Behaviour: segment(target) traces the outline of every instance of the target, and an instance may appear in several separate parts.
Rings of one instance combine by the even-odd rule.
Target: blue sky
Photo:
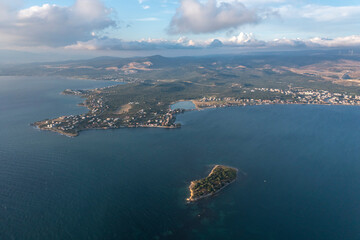
[[[10,2],[6,0],[0,0],[0,49],[53,49],[69,51],[129,51],[167,49],[198,49],[226,47],[257,48],[294,47],[360,47],[360,2],[352,0],[337,1],[333,0],[181,0],[14,0]]]
[[[167,35],[166,30],[179,5],[180,0],[144,0],[141,5],[138,0],[103,0],[104,5],[112,9],[114,17],[119,23],[119,29],[112,29],[106,33],[107,35],[127,40],[136,40],[144,38],[160,38],[175,39],[177,36]],[[293,38],[305,38],[318,36],[327,37],[335,37],[349,35],[360,34],[359,31],[352,27],[350,23],[346,26],[339,27],[337,26],[332,27],[323,22],[315,22],[311,19],[304,18],[300,19],[285,19],[280,16],[274,16],[270,19],[256,25],[242,26],[237,31],[251,32],[264,39],[280,38],[284,37]],[[248,1],[244,4],[259,8],[267,7],[268,8],[276,8],[289,5],[299,9],[304,6],[309,5],[328,6],[340,7],[347,6],[360,6],[360,2],[352,0],[344,0],[340,1],[330,0],[311,0],[269,1]],[[30,0],[23,6],[24,8],[36,5],[42,5],[47,3],[62,6],[70,6],[74,4],[74,0],[42,0],[32,1]],[[225,36],[229,34],[226,28],[224,31],[202,35],[186,34],[186,36],[190,36],[197,39],[202,39],[214,37]],[[360,22],[354,25],[360,27]],[[251,2],[259,2],[250,5]],[[238,2],[245,2],[240,0]],[[353,19],[349,17],[350,21]]]

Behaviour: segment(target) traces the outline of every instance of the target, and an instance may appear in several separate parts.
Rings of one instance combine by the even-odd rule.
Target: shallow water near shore
[[[181,101],[177,102],[173,104],[172,104],[170,108],[173,110],[177,109],[192,110],[196,109],[196,108],[195,104],[191,101]]]
[[[236,107],[187,112],[176,117],[183,124],[181,129],[164,129],[150,128],[83,131],[77,138],[68,138],[52,132],[40,131],[29,126],[30,122],[58,116],[86,112],[86,108],[75,106],[82,101],[79,97],[59,95],[66,88],[76,89],[102,87],[114,83],[79,80],[32,78],[19,77],[15,78],[0,77],[0,239],[216,239],[293,239],[297,240],[310,239],[360,239],[360,215],[360,107],[342,106],[280,105]],[[216,163],[236,167],[247,175],[233,183],[215,196],[190,204],[186,203],[190,181],[206,177]]]

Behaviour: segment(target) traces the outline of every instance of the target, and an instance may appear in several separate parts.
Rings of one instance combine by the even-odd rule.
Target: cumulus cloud
[[[230,37],[227,41],[229,45],[240,45],[255,46],[259,46],[264,45],[264,42],[257,39],[255,37],[252,33],[245,33],[241,32],[240,34],[236,36]]]
[[[7,9],[7,20],[0,19],[0,33],[1,37],[0,42],[10,43],[11,42],[20,45],[42,45],[54,47],[59,46],[63,46],[80,41],[86,41],[93,38],[94,32],[99,31],[111,26],[115,26],[115,22],[110,17],[111,10],[105,7],[100,0],[77,0],[71,7],[63,7],[56,5],[45,4],[41,6],[33,6],[29,8],[15,11]]]
[[[194,33],[195,34],[216,32],[221,30],[235,28],[247,24],[253,24],[258,22],[260,18],[255,10],[248,9],[241,3],[237,1],[231,2],[221,2],[219,3],[215,0],[209,0],[205,3],[203,3],[199,0],[181,0],[180,5],[170,23],[168,30],[169,33],[174,34]]]

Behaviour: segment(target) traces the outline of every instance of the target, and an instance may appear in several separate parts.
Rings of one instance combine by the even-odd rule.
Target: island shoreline
[[[213,196],[215,195],[223,189],[230,185],[232,183],[236,181],[238,176],[239,169],[227,166],[221,165],[215,165],[211,171],[206,178],[198,180],[191,181],[189,188],[190,192],[190,197],[185,200],[189,203],[198,201],[198,200]],[[228,169],[235,170],[236,172],[235,178],[231,181],[226,183],[218,189],[213,192],[199,196],[200,197],[194,197],[194,190],[195,184],[202,180],[210,178],[215,172],[218,168],[223,169]]]

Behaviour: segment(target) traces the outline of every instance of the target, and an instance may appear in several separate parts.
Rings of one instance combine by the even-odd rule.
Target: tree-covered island
[[[186,201],[192,202],[206,197],[211,196],[219,191],[228,185],[236,180],[238,170],[235,168],[220,165],[216,165],[207,177],[199,180],[192,181],[189,188],[190,190],[190,197]]]

